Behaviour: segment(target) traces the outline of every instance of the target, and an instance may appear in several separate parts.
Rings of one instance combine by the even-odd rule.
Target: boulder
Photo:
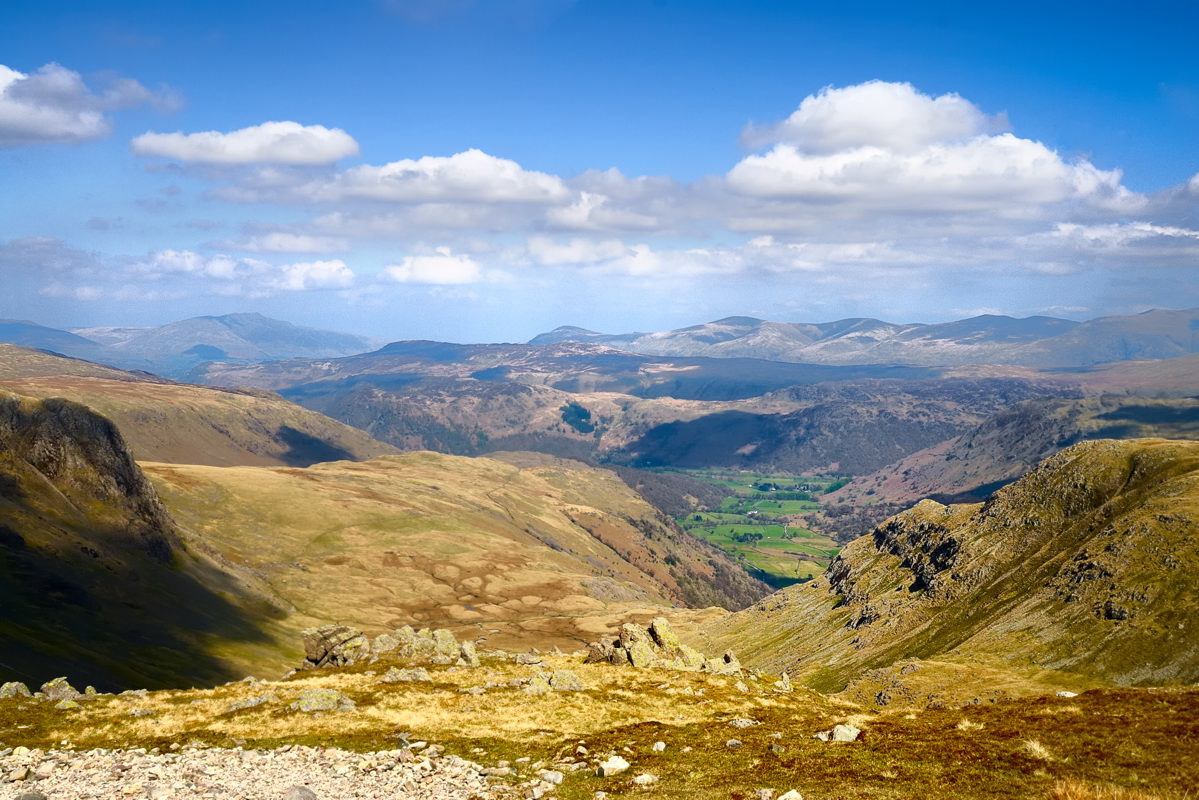
[[[550,687],[556,691],[580,691],[586,689],[580,679],[574,672],[567,670],[556,670],[550,675],[549,682]]]
[[[59,677],[45,683],[41,686],[40,690],[45,697],[49,700],[56,701],[73,701],[82,696],[82,694],[72,687],[66,677]]]
[[[323,689],[303,690],[298,700],[289,705],[289,709],[304,712],[345,711],[354,708],[356,704],[353,700],[337,690]]]
[[[427,682],[433,680],[424,668],[420,667],[409,669],[401,669],[396,667],[392,667],[376,682],[385,684],[416,681],[420,681]]]
[[[839,742],[851,742],[856,741],[862,730],[847,724],[838,724],[831,730],[831,740]]]
[[[305,652],[305,661],[302,668],[309,669],[331,666],[347,666],[367,659],[370,655],[370,645],[368,639],[360,630],[345,625],[328,625],[317,628],[305,629],[302,633]]]
[[[597,769],[597,775],[600,777],[610,777],[626,770],[630,767],[630,763],[619,755],[614,755],[599,765]]]
[[[22,682],[5,682],[0,688],[0,699],[6,698],[23,697],[31,697],[31,693],[27,686]]]
[[[467,641],[460,644],[459,653],[458,665],[474,668],[479,667],[481,662],[477,653],[475,642]]]
[[[634,623],[622,624],[616,639],[590,643],[584,663],[595,663],[606,662],[617,665],[630,664],[635,667],[650,667],[688,671],[699,671],[736,676],[741,675],[741,666],[735,655],[728,651],[720,659],[708,659],[702,653],[683,643],[664,617],[656,617],[646,629]]]

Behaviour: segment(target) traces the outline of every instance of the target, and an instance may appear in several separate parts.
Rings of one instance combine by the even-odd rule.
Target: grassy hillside
[[[285,622],[294,631],[317,622],[338,621],[377,631],[409,624],[449,627],[515,646],[573,646],[591,640],[629,614],[644,616],[675,605],[742,607],[767,591],[722,553],[675,528],[613,474],[534,454],[511,454],[504,459],[455,457],[425,452],[368,461],[320,464],[304,469],[143,465],[190,539],[261,575],[281,600],[296,611]],[[234,644],[228,657],[242,657]]]
[[[1186,684],[1199,680],[1198,596],[1192,579],[1199,567],[1199,442],[1149,440],[1085,442],[1063,451],[983,504],[951,506],[925,500],[847,546],[821,579],[777,593],[752,608],[712,624],[707,631],[714,645],[735,647],[750,664],[791,671],[811,686],[838,691],[873,671],[882,696],[920,691],[928,696],[972,692],[1001,675],[1074,687],[1102,683],[1134,685]],[[904,668],[913,659],[927,668]]]
[[[29,349],[0,344],[0,385],[19,394],[36,397],[65,397],[84,404],[114,421],[137,459],[142,460],[219,465],[305,466],[321,461],[345,459],[359,460],[396,452],[396,448],[377,441],[364,432],[294,404],[270,392],[203,387],[166,381],[141,373],[132,373]]]

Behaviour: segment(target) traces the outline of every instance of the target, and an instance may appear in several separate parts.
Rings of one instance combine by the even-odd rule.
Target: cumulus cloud
[[[1040,208],[1074,202],[1105,211],[1134,212],[1145,200],[1122,186],[1120,170],[1101,170],[1084,160],[1070,163],[1041,143],[1006,133],[990,133],[999,123],[956,94],[933,98],[916,91],[911,85],[876,82],[840,89],[827,89],[804,100],[797,111],[780,124],[752,133],[750,139],[774,145],[766,153],[747,156],[727,173],[727,188],[742,196],[780,201],[808,207],[808,213],[823,217],[861,217],[889,212],[895,214],[985,212],[1020,217],[1041,216]],[[750,229],[753,217],[746,216],[738,227]],[[780,217],[793,216],[795,208],[782,210]]]
[[[295,188],[293,194],[296,198],[313,202],[335,202],[349,200],[365,200],[402,203],[468,202],[473,203],[551,203],[561,201],[569,195],[562,178],[540,172],[525,170],[517,162],[493,156],[475,148],[447,157],[427,156],[417,159],[404,159],[380,166],[364,165],[351,168],[334,176],[308,182]]]
[[[790,144],[809,154],[830,154],[867,146],[883,147],[898,152],[910,153],[940,142],[960,140],[1007,129],[1007,120],[1001,115],[989,117],[973,104],[955,93],[932,97],[922,94],[909,83],[875,81],[842,88],[827,87],[803,100],[798,109],[784,121],[763,127],[749,126],[742,135],[742,142],[752,147],[781,143]]]
[[[400,283],[411,283],[445,285],[460,285],[480,282],[484,277],[483,267],[467,254],[454,254],[448,247],[439,247],[431,254],[407,256],[398,264],[385,267],[382,273],[385,278]]]
[[[360,153],[358,143],[343,130],[316,125],[305,126],[293,121],[271,121],[229,132],[209,131],[187,134],[181,132],[167,133],[148,132],[131,140],[133,152],[140,156],[154,156],[205,164],[232,165],[262,163],[296,165],[313,165],[328,164]]]
[[[349,288],[354,283],[354,274],[342,260],[297,263],[286,265],[280,268],[280,274],[268,284],[276,288],[289,291],[302,291],[314,289],[338,289]]]
[[[101,138],[111,133],[112,121],[108,112],[144,105],[170,111],[178,105],[178,98],[171,90],[164,88],[154,91],[129,78],[101,76],[99,92],[90,88],[79,73],[51,62],[32,74],[26,74],[0,64],[0,147],[12,147],[41,143],[80,143]]]

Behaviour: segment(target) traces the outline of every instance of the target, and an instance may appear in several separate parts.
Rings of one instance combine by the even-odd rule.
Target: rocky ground
[[[0,751],[0,771],[8,781],[0,791],[2,800],[91,800],[95,798],[149,798],[153,800],[181,800],[185,798],[237,798],[241,800],[402,800],[495,798],[480,765],[452,756],[418,756],[410,749],[362,753],[334,748],[285,746],[272,750],[210,748],[184,746],[174,751],[97,749],[85,751],[6,748]]]

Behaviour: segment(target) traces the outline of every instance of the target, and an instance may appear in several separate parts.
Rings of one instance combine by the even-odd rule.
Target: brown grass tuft
[[[1101,785],[1073,780],[1058,780],[1047,795],[1047,800],[1185,800],[1190,797],[1190,792],[1182,795],[1172,793],[1147,792],[1110,785]]]

